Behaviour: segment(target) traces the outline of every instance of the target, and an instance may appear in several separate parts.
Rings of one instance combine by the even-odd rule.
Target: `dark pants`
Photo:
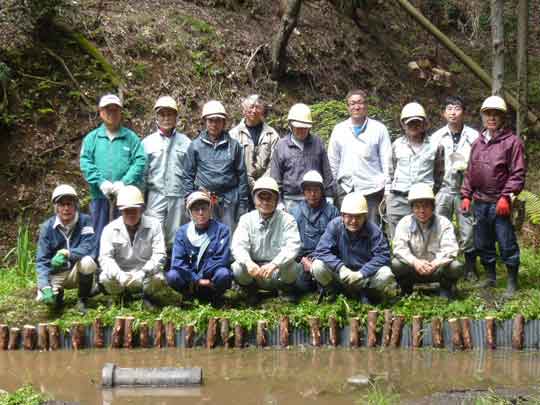
[[[90,212],[93,226],[97,243],[96,244],[96,248],[95,257],[99,257],[100,240],[102,232],[104,228],[110,221],[110,204],[108,199],[95,199],[90,201]],[[113,215],[115,219],[119,217],[120,213],[118,209],[114,206]]]
[[[475,222],[474,229],[474,243],[483,265],[488,266],[493,266],[496,261],[496,242],[498,242],[501,259],[507,266],[519,266],[520,260],[520,252],[515,233],[514,228],[509,217],[497,216],[495,212],[497,204],[474,201],[473,205]]]
[[[439,267],[436,271],[429,275],[421,275],[417,273],[414,267],[395,258],[392,261],[391,268],[399,285],[412,288],[414,284],[437,282],[441,283],[441,286],[446,287],[455,283],[463,274],[463,266],[459,261],[455,260],[444,266]]]
[[[231,288],[232,278],[232,272],[227,268],[223,267],[217,269],[213,274],[211,278],[207,278],[213,283],[214,288],[197,288],[194,292],[196,297],[204,299],[209,299],[215,297],[219,297],[223,295],[227,289]],[[175,290],[183,294],[187,293],[193,281],[192,273],[183,271],[179,272],[174,270],[169,270],[165,275],[168,285]]]

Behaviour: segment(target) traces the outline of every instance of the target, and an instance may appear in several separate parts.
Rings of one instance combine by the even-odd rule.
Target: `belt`
[[[405,192],[397,190],[391,190],[391,193],[396,195],[404,197],[408,197],[408,192]]]

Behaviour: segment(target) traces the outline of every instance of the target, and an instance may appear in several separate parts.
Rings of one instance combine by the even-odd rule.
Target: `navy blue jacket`
[[[329,223],[325,232],[321,238],[314,254],[315,259],[321,260],[335,272],[338,272],[341,267],[345,266],[354,271],[360,271],[364,277],[368,277],[372,275],[382,267],[390,265],[390,251],[388,243],[379,227],[367,220],[355,238],[351,233],[347,231],[341,217],[333,220]]]
[[[222,196],[232,202],[239,202],[240,207],[248,208],[248,182],[244,159],[242,146],[226,132],[222,133],[219,141],[216,145],[210,141],[208,134],[205,130],[189,145],[184,163],[182,178],[185,199],[193,192],[202,188]]]
[[[211,279],[217,269],[229,267],[231,255],[230,252],[230,232],[227,226],[215,220],[211,219],[207,233],[210,239],[210,243],[206,249],[197,268],[197,259],[199,252],[199,248],[192,245],[187,236],[187,231],[189,224],[182,225],[177,232],[173,246],[171,267],[170,271],[178,272],[184,280],[198,281],[200,279]]]
[[[295,219],[297,223],[302,242],[302,247],[298,259],[311,256],[315,249],[329,222],[340,215],[338,210],[334,205],[329,203],[323,198],[321,207],[314,209],[310,208],[305,200],[293,208],[290,213]]]
[[[85,256],[89,256],[95,259],[95,254],[97,242],[92,224],[91,216],[79,212],[79,218],[70,236],[68,247],[68,242],[64,236],[58,229],[54,227],[56,215],[51,217],[41,225],[37,252],[36,267],[38,279],[38,288],[41,289],[49,285],[49,274],[52,274],[68,270],[78,261]],[[69,250],[69,260],[65,268],[53,269],[51,265],[51,260],[60,249],[65,249]]]

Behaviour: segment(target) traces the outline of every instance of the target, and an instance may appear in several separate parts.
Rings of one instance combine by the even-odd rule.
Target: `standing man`
[[[520,252],[511,218],[512,200],[523,190],[526,174],[526,166],[523,142],[505,124],[507,108],[505,100],[498,96],[490,96],[482,103],[481,114],[484,128],[481,132],[481,136],[473,143],[467,170],[461,192],[462,199],[461,210],[466,213],[471,210],[471,202],[474,201],[472,209],[476,223],[474,230],[475,247],[487,274],[487,280],[484,284],[485,287],[494,287],[496,280],[496,241],[499,245],[499,252],[508,272],[507,297],[513,296],[518,288],[518,273],[520,261]]]
[[[171,268],[165,275],[169,286],[188,297],[193,296],[207,300],[220,307],[222,303],[222,297],[226,290],[231,287],[232,273],[229,267],[230,263],[230,232],[227,226],[211,218],[211,200],[207,193],[197,191],[188,196],[187,207],[192,219],[190,223],[183,225],[177,233],[173,249]]]
[[[221,102],[212,99],[203,106],[202,115],[206,128],[190,145],[186,157],[182,177],[185,198],[195,191],[201,190],[209,192],[213,198],[214,218],[224,223],[233,232],[239,217],[248,211],[248,183],[242,147],[237,141],[233,139],[225,129],[227,114]]]
[[[290,301],[296,301],[296,282],[300,274],[302,266],[295,261],[301,248],[301,242],[296,222],[292,216],[284,211],[277,208],[279,197],[279,189],[275,180],[270,177],[261,177],[254,185],[253,195],[256,209],[242,216],[233,237],[231,248],[235,262],[231,265],[236,283],[247,290],[249,302],[254,303],[258,300],[257,290],[262,289],[279,292],[284,299]]]
[[[440,296],[451,300],[455,293],[456,284],[463,272],[463,266],[456,260],[459,250],[452,223],[444,216],[434,215],[435,199],[431,186],[427,184],[417,183],[411,187],[408,197],[413,213],[402,218],[398,224],[393,242],[393,253],[392,268],[401,290],[402,295],[412,294],[414,283],[440,282]]]
[[[321,237],[324,233],[329,222],[339,216],[339,212],[335,206],[324,199],[324,184],[322,176],[317,172],[313,170],[306,173],[303,178],[301,185],[305,199],[292,209],[291,214],[296,220],[302,242],[302,248],[297,258],[297,262],[301,263],[304,271],[302,273],[299,280],[299,287],[307,292],[315,288],[312,276],[312,267],[314,258],[313,254]]]
[[[147,163],[144,178],[146,189],[146,214],[159,220],[164,230],[165,241],[168,249],[170,250],[174,241],[176,232],[180,226],[187,221],[185,210],[183,189],[181,181],[182,177],[184,160],[191,140],[185,135],[176,131],[178,112],[177,104],[171,96],[162,96],[156,102],[154,108],[158,130],[142,140],[142,144],[147,156]]]
[[[122,103],[116,95],[109,94],[102,97],[99,103],[99,114],[103,124],[86,135],[83,141],[80,158],[80,167],[85,179],[89,183],[91,197],[90,210],[97,241],[97,249],[99,249],[100,239],[103,228],[114,218],[118,217],[118,213],[115,209],[114,199],[123,186],[142,183],[146,157],[138,135],[129,129],[121,125],[122,115]]]
[[[464,253],[465,259],[464,273],[466,278],[476,277],[476,254],[474,250],[473,229],[473,218],[470,212],[464,213],[459,209],[461,202],[460,190],[469,158],[472,144],[478,138],[479,134],[476,130],[464,124],[464,116],[465,108],[463,100],[459,97],[447,97],[445,104],[445,109],[443,113],[447,125],[432,134],[433,143],[441,145],[444,149],[444,166],[445,170],[441,189],[437,193],[435,202],[437,215],[442,215],[452,221],[455,212],[458,226],[460,250]]]
[[[411,214],[411,208],[407,197],[411,186],[416,183],[424,183],[438,190],[440,186],[444,172],[444,149],[431,142],[427,134],[427,117],[424,109],[418,102],[413,102],[404,106],[401,113],[401,122],[405,135],[393,142],[390,167],[390,174],[385,188],[386,200],[386,207],[389,229],[389,235],[392,239],[397,223],[405,216]]]
[[[392,146],[389,134],[385,125],[378,121],[368,117],[368,111],[367,94],[362,90],[352,90],[347,95],[346,99],[350,118],[336,125],[331,134],[328,151],[328,156],[333,176],[337,183],[337,206],[340,206],[344,196],[354,191],[364,195],[368,204],[368,220],[380,225],[379,206],[384,196],[384,188],[389,178]]]
[[[99,260],[102,271],[100,275],[100,282],[108,293],[117,296],[121,294],[128,296],[132,293],[143,292],[143,303],[148,310],[156,309],[151,298],[158,290],[166,286],[163,270],[166,258],[166,251],[162,228],[158,220],[143,214],[144,208],[144,200],[141,192],[136,186],[124,186],[118,194],[117,204],[122,216],[107,225],[103,231],[101,242]]]
[[[279,140],[272,158],[270,174],[278,183],[285,208],[289,212],[304,198],[301,187],[302,178],[307,171],[314,170],[322,174],[324,180],[325,196],[333,199],[335,194],[334,180],[331,172],[327,154],[323,141],[317,136],[309,133],[313,123],[310,109],[307,105],[299,103],[292,106],[288,114],[288,119],[290,134]]]
[[[95,260],[96,239],[91,219],[88,215],[79,212],[79,203],[78,196],[74,188],[70,185],[62,184],[55,188],[52,194],[52,202],[54,206],[55,215],[42,224],[40,230],[36,263],[38,292],[36,300],[49,304],[55,304],[58,309],[63,306],[64,289],[78,288],[79,300],[77,304],[77,309],[85,314],[87,310],[87,301],[92,293],[93,277],[97,267]]]
[[[280,138],[277,132],[271,127],[264,122],[266,105],[259,95],[254,95],[247,96],[242,102],[243,118],[239,124],[229,131],[232,138],[237,140],[243,148],[245,163],[247,174],[250,194],[252,192],[255,181],[264,175],[269,177],[271,159],[275,146]]]
[[[366,199],[357,191],[346,195],[341,206],[341,217],[336,218],[329,223],[314,252],[315,261],[312,266],[314,277],[330,297],[334,298],[337,291],[342,290],[359,299],[364,303],[369,303],[369,290],[382,292],[394,279],[390,266],[390,251],[388,243],[379,226],[367,220],[368,208]]]

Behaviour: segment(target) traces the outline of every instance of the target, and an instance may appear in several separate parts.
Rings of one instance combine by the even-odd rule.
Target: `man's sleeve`
[[[102,183],[106,180],[99,170],[95,164],[94,156],[94,152],[93,141],[95,138],[95,133],[92,132],[86,136],[82,142],[80,158],[80,168],[87,183],[95,185],[99,187]]]
[[[245,163],[243,149],[238,141],[234,141],[236,144],[235,164],[235,168],[239,181],[239,195],[240,205],[243,205],[246,210],[248,209],[249,192],[248,181]]]
[[[48,279],[51,267],[51,260],[55,253],[51,250],[49,240],[46,234],[45,224],[43,224],[40,229],[40,233],[38,242],[38,246],[36,260],[37,284],[39,290],[49,285],[49,279]]]
[[[134,140],[135,146],[131,159],[131,164],[128,170],[124,176],[123,175],[122,182],[126,185],[140,185],[143,181],[143,176],[146,164],[146,154],[143,146],[137,135],[133,134],[136,139]]]
[[[195,142],[191,142],[188,148],[186,155],[184,159],[182,175],[181,174],[182,183],[184,191],[184,198],[187,198],[191,193],[195,191],[195,179],[197,167],[196,158],[196,152],[194,148]]]
[[[237,227],[233,235],[231,246],[231,250],[234,260],[241,264],[246,264],[252,261],[250,254],[250,248],[249,225],[249,215],[243,215],[240,219]]]
[[[284,232],[283,242],[279,254],[270,261],[277,266],[285,265],[295,260],[301,249],[302,245],[298,229],[295,219],[291,217],[286,222]]]
[[[363,265],[360,271],[364,277],[368,277],[376,273],[381,267],[386,266],[390,266],[390,251],[388,243],[382,232],[377,229],[372,236],[370,241],[371,249],[371,259]]]
[[[344,265],[343,261],[337,256],[338,246],[337,247],[338,239],[337,234],[338,228],[331,223],[327,227],[324,233],[321,237],[314,252],[314,258],[320,260],[330,267],[333,272],[338,272],[340,268]]]
[[[90,220],[83,222],[81,229],[80,243],[76,246],[70,248],[69,253],[69,257],[71,264],[73,264],[85,256],[89,256],[93,257],[95,253],[97,242],[94,230],[92,224]]]
[[[393,253],[396,258],[401,261],[412,266],[416,258],[412,252],[408,243],[409,240],[408,223],[404,218],[400,220],[396,228],[394,237],[393,242]]]
[[[523,190],[526,176],[526,163],[523,142],[518,138],[514,143],[512,148],[510,160],[508,163],[509,171],[509,176],[505,184],[501,195],[506,196],[510,196],[512,193],[516,195],[520,193]]]
[[[152,255],[148,261],[144,265],[142,271],[156,273],[163,270],[165,264],[166,258],[166,248],[164,238],[164,236],[161,225],[156,219],[152,228]]]

